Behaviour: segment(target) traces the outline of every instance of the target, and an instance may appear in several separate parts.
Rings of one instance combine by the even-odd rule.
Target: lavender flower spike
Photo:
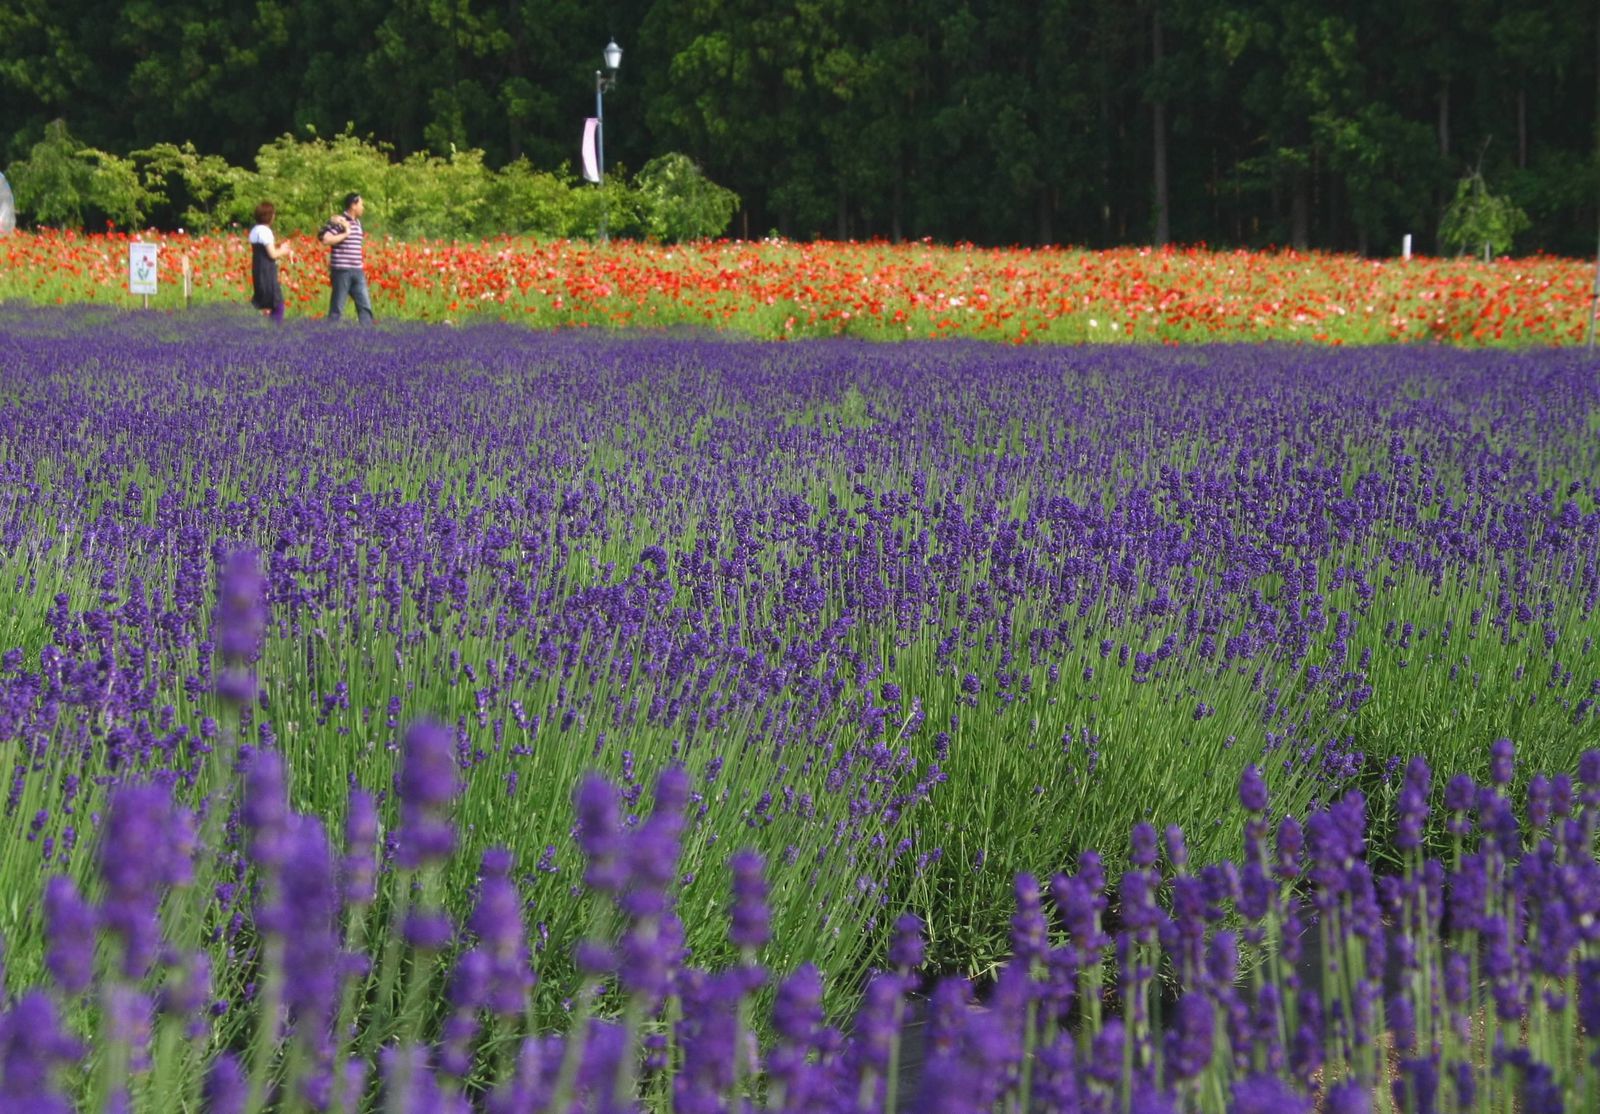
[[[733,902],[729,937],[734,946],[743,949],[759,949],[770,937],[770,916],[767,904],[767,888],[764,876],[764,859],[753,851],[742,851],[735,854],[730,862],[733,879]]]

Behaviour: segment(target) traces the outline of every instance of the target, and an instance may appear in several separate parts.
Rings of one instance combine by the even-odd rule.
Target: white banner
[[[588,182],[600,183],[600,172],[598,150],[598,137],[600,122],[598,118],[587,118],[582,143],[582,154],[583,176]]]
[[[8,235],[15,230],[15,209],[14,198],[3,173],[0,173],[0,236]]]
[[[129,292],[136,295],[155,295],[157,291],[157,270],[158,244],[134,242],[129,244]]]

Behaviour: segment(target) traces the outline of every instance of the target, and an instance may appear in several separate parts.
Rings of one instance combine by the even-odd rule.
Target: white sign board
[[[153,295],[157,294],[157,266],[158,244],[135,242],[129,245],[129,289],[132,294]]]

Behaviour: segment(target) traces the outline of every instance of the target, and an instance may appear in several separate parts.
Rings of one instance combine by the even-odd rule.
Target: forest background
[[[513,167],[572,185],[582,119],[592,112],[600,47],[612,36],[625,47],[624,63],[606,100],[606,158],[619,177],[679,151],[738,199],[711,194],[713,213],[729,207],[729,234],[1021,244],[1199,243],[1395,254],[1401,234],[1414,233],[1419,250],[1441,250],[1441,220],[1470,175],[1523,213],[1515,249],[1585,256],[1595,249],[1600,169],[1600,5],[1585,0],[1097,0],[727,0],[720,2],[529,0],[346,0],[331,9],[273,1],[166,4],[142,0],[14,0],[0,8],[0,167],[14,177],[52,131],[115,158],[154,149],[185,165],[166,177],[190,186],[145,197],[140,220],[173,228],[204,207],[205,167],[260,168],[262,154],[295,150],[284,138],[364,137],[401,159],[479,166],[485,181]],[[82,222],[116,218],[87,205]]]

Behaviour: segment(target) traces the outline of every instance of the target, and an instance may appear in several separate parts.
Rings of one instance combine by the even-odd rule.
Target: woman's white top
[[[256,224],[249,232],[248,241],[252,244],[260,244],[270,247],[275,243],[273,231],[267,224]]]

